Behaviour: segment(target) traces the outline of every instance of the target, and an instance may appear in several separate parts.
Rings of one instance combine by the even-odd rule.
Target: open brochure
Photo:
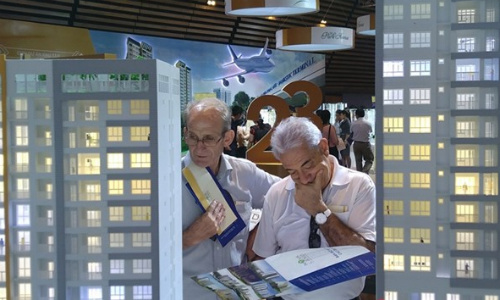
[[[243,299],[254,300],[290,294],[304,293],[360,277],[375,274],[376,255],[362,246],[337,246],[339,247],[317,248],[295,250],[278,254],[265,259],[192,277],[198,284],[214,292],[223,300],[232,300]]]
[[[225,213],[225,217],[216,236],[223,247],[236,236],[242,229],[247,226],[237,211],[233,200],[230,194],[222,188],[210,168],[203,168],[192,163],[183,169],[183,174],[187,181],[186,186],[193,196],[196,202],[204,212],[206,211],[213,200],[216,200],[224,205]]]

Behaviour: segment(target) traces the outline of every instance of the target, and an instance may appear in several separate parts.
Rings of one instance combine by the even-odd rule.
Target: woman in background
[[[338,139],[337,132],[335,128],[335,126],[331,125],[330,121],[331,115],[330,111],[325,109],[326,110],[318,110],[317,109],[316,114],[321,118],[323,126],[321,130],[322,130],[322,137],[328,140],[329,150],[330,154],[334,156],[338,159],[339,159],[339,152],[337,148],[338,143]]]

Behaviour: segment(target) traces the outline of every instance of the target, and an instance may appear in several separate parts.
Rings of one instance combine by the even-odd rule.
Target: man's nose
[[[311,175],[308,173],[300,173],[299,178],[300,182],[305,185],[306,184],[310,183],[310,181]]]

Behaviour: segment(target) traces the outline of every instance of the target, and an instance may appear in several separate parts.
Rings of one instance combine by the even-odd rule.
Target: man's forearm
[[[189,233],[189,229],[186,230],[182,232],[182,249],[184,250],[199,243],[201,241],[198,241],[194,238],[192,234]]]
[[[333,214],[328,218],[326,223],[319,226],[329,245],[332,246],[358,245],[363,246],[369,250],[375,253],[375,242],[365,240],[360,234],[356,232],[346,225],[336,216]]]

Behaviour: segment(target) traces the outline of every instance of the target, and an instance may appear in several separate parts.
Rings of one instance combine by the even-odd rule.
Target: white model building
[[[382,79],[377,86],[377,131],[378,253],[377,295],[386,300],[496,300],[500,299],[500,281],[498,272],[500,264],[498,212],[499,140],[499,78],[500,0],[378,0],[377,5],[377,75]]]
[[[2,72],[3,149],[3,161],[7,165],[1,186],[4,209],[0,211],[1,222],[0,233],[3,242],[0,266],[0,299],[69,299],[93,300],[104,299],[182,299],[181,205],[179,69],[157,60],[10,60],[1,62]]]

